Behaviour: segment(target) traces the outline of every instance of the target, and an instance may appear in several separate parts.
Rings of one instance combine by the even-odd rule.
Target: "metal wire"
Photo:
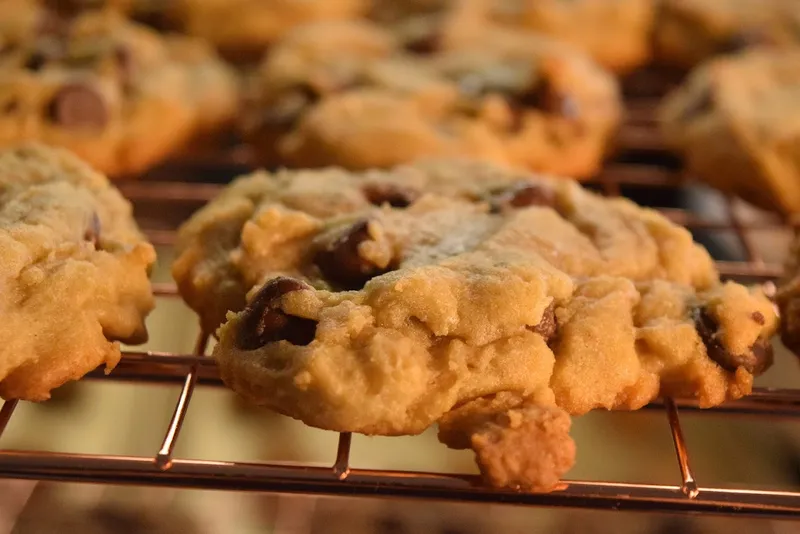
[[[38,451],[0,451],[0,476],[25,479],[143,485],[291,493],[429,498],[460,501],[672,512],[695,512],[799,518],[800,514],[800,491],[787,491],[710,487],[699,484],[692,473],[688,449],[680,424],[679,409],[702,413],[739,415],[754,414],[800,419],[800,389],[756,389],[751,396],[704,411],[691,399],[665,399],[651,404],[646,408],[665,411],[672,435],[681,483],[677,485],[638,484],[622,482],[564,481],[560,490],[547,494],[532,494],[483,488],[477,476],[422,472],[357,469],[350,466],[351,434],[340,434],[335,462],[332,466],[280,463],[259,464],[227,461],[203,461],[174,458],[174,451],[195,387],[222,386],[214,361],[204,356],[208,335],[200,334],[193,354],[126,351],[113,373],[107,376],[99,370],[88,375],[90,379],[180,384],[181,391],[160,448],[150,457],[69,454]],[[759,255],[750,231],[785,228],[785,223],[777,217],[764,217],[755,222],[742,220],[734,200],[725,197],[725,220],[703,218],[685,209],[665,208],[659,210],[668,218],[693,230],[724,231],[737,236],[746,254],[746,261],[716,262],[721,275],[764,283],[782,274],[780,266],[766,263]],[[598,187],[608,196],[621,195],[625,187],[634,186],[655,191],[678,191],[689,183],[683,173],[661,166],[618,162],[610,165],[588,185]],[[200,205],[219,192],[221,185],[143,180],[121,184],[122,191],[135,202],[154,201],[177,205]],[[630,122],[621,135],[621,146],[633,151],[663,151],[652,120],[652,104],[646,103],[631,107]],[[187,165],[247,165],[248,151],[236,148],[226,161],[225,155],[209,156],[201,163],[191,154]],[[156,244],[173,244],[176,238],[174,228],[150,227],[146,232]],[[0,436],[13,414],[17,401],[7,401],[0,410]],[[154,284],[154,292],[162,298],[178,298],[174,284]]]

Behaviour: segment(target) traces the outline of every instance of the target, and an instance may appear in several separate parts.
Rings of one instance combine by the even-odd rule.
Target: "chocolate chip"
[[[23,65],[25,69],[30,71],[37,72],[41,70],[47,62],[48,60],[47,56],[43,52],[39,50],[33,50],[28,56],[25,61]]]
[[[350,227],[344,234],[316,252],[314,262],[327,279],[345,289],[360,289],[369,279],[389,271],[374,264],[359,254],[359,245],[370,239],[367,220],[361,220]]]
[[[280,307],[281,298],[290,292],[308,290],[312,288],[305,283],[289,277],[278,277],[267,282],[258,292],[244,310],[237,335],[236,346],[242,350],[255,350],[269,343],[285,340],[295,345],[305,346],[312,342],[316,333],[316,321],[287,314]]]
[[[500,212],[507,208],[517,208],[533,206],[546,206],[553,207],[555,204],[555,196],[551,190],[542,186],[525,181],[521,181],[511,186],[496,192],[492,196],[490,203],[492,212]]]
[[[578,102],[570,95],[558,90],[547,80],[543,80],[530,90],[522,94],[518,100],[519,104],[523,106],[536,108],[546,113],[563,117],[569,119],[575,119],[579,118],[580,112]]]
[[[366,185],[361,189],[364,195],[370,203],[379,206],[387,203],[393,207],[398,208],[408,207],[420,196],[420,192],[410,187],[389,183],[371,183]]]
[[[707,350],[708,356],[725,370],[733,372],[740,367],[754,375],[760,374],[770,366],[773,360],[772,347],[769,340],[760,339],[750,348],[750,352],[745,354],[733,354],[725,348],[718,337],[719,325],[715,319],[704,309],[695,309],[694,314],[695,326]]]
[[[109,122],[109,112],[103,97],[96,89],[89,85],[81,83],[72,83],[62,87],[56,92],[47,109],[48,118],[54,122],[67,128],[102,128]]]
[[[84,240],[92,243],[96,249],[98,248],[101,231],[101,223],[97,212],[93,213],[88,226],[84,234]]]
[[[557,321],[555,313],[555,306],[552,302],[544,311],[540,321],[537,325],[528,327],[528,329],[542,336],[545,341],[549,341],[555,334],[557,329]]]
[[[437,32],[430,32],[409,40],[404,43],[404,48],[409,52],[426,55],[435,53],[441,49],[442,45],[442,40],[441,35]]]
[[[758,324],[763,326],[765,324],[766,320],[764,316],[761,312],[757,311],[756,311],[751,314],[751,318]]]

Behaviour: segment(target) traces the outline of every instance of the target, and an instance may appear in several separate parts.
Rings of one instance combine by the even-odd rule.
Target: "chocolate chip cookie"
[[[659,62],[680,67],[689,68],[712,56],[740,51],[747,48],[762,45],[777,47],[792,47],[800,44],[800,3],[793,0],[662,0],[654,32],[655,47]]]
[[[661,110],[662,129],[668,142],[684,157],[689,171],[699,178],[720,189],[740,196],[746,200],[765,208],[787,213],[800,212],[800,161],[797,156],[800,125],[796,117],[800,108],[800,52],[793,50],[765,50],[761,49],[712,60],[696,69],[685,83],[666,99]]]
[[[654,15],[654,0],[569,0],[448,0],[426,1],[412,0],[396,2],[388,0],[377,4],[372,14],[375,19],[386,24],[401,37],[408,50],[423,53],[457,48],[466,44],[490,43],[508,32],[545,34],[569,43],[584,51],[605,67],[618,72],[628,71],[646,62],[651,54],[651,32]]]
[[[326,20],[330,21],[354,18],[365,12],[368,7],[368,0],[173,0],[173,17],[186,33],[203,38],[234,59],[259,59],[268,47],[278,41],[291,29],[303,24]]]
[[[126,21],[111,13],[91,13],[77,17],[63,27],[39,34],[21,44],[0,52],[0,145],[7,146],[23,141],[37,141],[70,149],[101,171],[114,176],[138,173],[159,162],[182,147],[193,136],[221,128],[233,118],[238,100],[235,76],[203,43],[179,37],[162,37],[146,28]]]
[[[384,435],[415,434],[441,420],[441,439],[451,447],[472,447],[489,483],[527,489],[550,489],[574,460],[567,414],[581,414],[595,408],[638,409],[659,395],[689,395],[706,407],[749,393],[753,378],[771,364],[770,338],[778,322],[770,303],[759,291],[720,281],[710,258],[686,230],[624,199],[602,199],[568,180],[539,178],[480,163],[460,161],[426,161],[392,170],[356,174],[338,170],[260,173],[239,180],[183,227],[174,274],[183,295],[210,328],[230,309],[214,352],[224,382],[249,400],[322,428]]]
[[[586,57],[544,37],[504,38],[480,49],[468,47],[459,50],[422,56],[399,51],[397,41],[378,28],[359,22],[303,28],[286,39],[262,65],[256,87],[245,112],[244,130],[264,164],[298,167],[342,166],[351,169],[389,167],[422,157],[443,156],[482,159],[509,166],[579,177],[591,176],[599,166],[620,119],[621,109],[616,81]]]
[[[109,372],[121,358],[119,342],[140,343],[148,338],[143,319],[155,306],[147,274],[155,259],[154,248],[144,240],[131,216],[131,206],[105,178],[67,151],[35,145],[0,151],[0,302],[3,320],[0,324],[0,397],[39,401],[49,399],[51,390],[104,364]]]

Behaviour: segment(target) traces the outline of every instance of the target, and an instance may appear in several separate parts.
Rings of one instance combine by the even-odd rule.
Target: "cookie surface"
[[[247,134],[263,163],[304,167],[341,166],[351,169],[389,167],[422,157],[457,156],[488,160],[502,165],[581,177],[591,176],[599,166],[620,119],[621,107],[615,79],[582,55],[543,37],[505,38],[489,49],[471,48],[422,56],[403,53],[397,47],[399,42],[375,26],[360,22],[303,28],[286,39],[262,65],[250,105],[245,109]]]
[[[155,259],[154,248],[144,240],[132,218],[130,204],[98,173],[66,151],[30,145],[19,148],[0,151],[0,301],[4,319],[0,329],[0,396],[38,401],[49,398],[51,390],[70,380],[75,380],[104,363],[109,371],[120,359],[119,341],[138,343],[147,340],[144,318],[155,306],[147,274]]]
[[[788,213],[800,212],[800,163],[793,148],[800,140],[800,121],[798,115],[800,72],[800,52],[789,50],[782,51],[761,49],[713,60],[696,69],[685,83],[666,98],[661,110],[662,129],[668,142],[684,157],[689,171],[712,186],[737,195],[762,207]]]
[[[652,27],[655,3],[651,0],[621,0],[610,2],[603,0],[447,0],[428,1],[411,0],[397,2],[377,1],[372,14],[375,20],[387,25],[398,35],[409,50],[430,53],[433,49],[448,50],[478,43],[490,43],[508,32],[544,34],[569,43],[588,54],[605,67],[618,72],[627,71],[644,63],[651,55],[650,35]]]
[[[234,116],[237,100],[236,79],[204,44],[177,37],[162,37],[143,27],[125,21],[112,13],[95,13],[80,16],[51,31],[40,33],[0,53],[0,145],[7,146],[26,141],[37,141],[69,149],[101,171],[111,175],[134,174],[146,169],[178,150],[191,136],[219,129]]]
[[[689,68],[713,56],[735,52],[755,46],[766,45],[781,47],[793,47],[800,43],[800,4],[793,0],[665,0],[661,4],[654,32],[656,53],[660,62],[679,67]]]
[[[281,38],[292,28],[303,24],[326,20],[338,20],[354,18],[365,12],[370,0],[178,0],[172,10],[182,29],[189,34],[203,38],[234,58],[260,58],[266,49]]]
[[[770,302],[759,293],[733,283],[720,283],[709,256],[681,229],[654,212],[620,199],[603,199],[566,180],[539,178],[476,163],[431,160],[389,171],[356,174],[333,170],[251,176],[240,180],[186,225],[174,272],[182,291],[210,324],[219,318],[223,300],[231,308],[214,351],[223,381],[247,399],[322,428],[385,435],[416,434],[445,417],[443,440],[452,447],[473,447],[487,479],[498,486],[548,488],[572,462],[566,414],[580,414],[596,408],[638,409],[660,395],[693,396],[705,407],[748,394],[753,380],[772,360],[768,341],[777,324]],[[508,456],[528,436],[538,436],[544,447],[520,465]],[[543,462],[554,467],[551,476],[533,477]],[[482,403],[461,411],[453,409],[482,399]]]

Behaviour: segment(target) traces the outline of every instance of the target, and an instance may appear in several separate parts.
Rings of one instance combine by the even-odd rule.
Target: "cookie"
[[[800,4],[792,0],[665,0],[661,4],[654,30],[654,44],[659,62],[678,67],[689,68],[713,56],[741,51],[754,46],[765,45],[780,47],[792,47],[800,44]]]
[[[667,97],[660,111],[662,129],[667,142],[684,157],[687,168],[695,176],[724,191],[735,194],[756,205],[786,213],[800,211],[800,168],[796,154],[788,147],[800,137],[800,124],[795,118],[800,100],[800,53],[794,50],[766,50],[760,49],[712,60],[697,68],[684,84]]]
[[[420,57],[398,51],[397,42],[377,28],[361,22],[303,28],[286,39],[262,64],[255,90],[245,110],[244,132],[263,164],[314,167],[337,165],[353,170],[399,165],[425,156],[470,157],[509,166],[571,176],[589,177],[598,169],[620,119],[621,108],[616,80],[584,56],[545,38],[504,39],[485,49],[470,48]]]
[[[0,302],[4,318],[0,328],[0,397],[39,401],[49,399],[51,390],[71,380],[76,380],[104,363],[109,372],[120,360],[120,342],[141,343],[147,339],[144,318],[154,307],[148,273],[155,260],[154,248],[143,238],[132,218],[130,205],[104,177],[66,151],[34,145],[0,151]]]
[[[182,293],[210,327],[227,306],[230,310],[214,351],[224,382],[250,401],[325,429],[383,435],[416,434],[442,420],[442,440],[451,447],[473,447],[488,483],[527,489],[550,489],[573,461],[567,414],[581,414],[593,409],[638,409],[660,395],[693,396],[705,407],[748,394],[754,377],[772,362],[769,341],[777,322],[771,303],[759,292],[733,283],[720,283],[710,257],[686,232],[657,213],[622,199],[603,199],[566,180],[537,177],[475,162],[429,161],[390,170],[356,174],[338,170],[262,173],[241,179],[183,227],[174,273]],[[521,452],[521,442],[538,451]]]
[[[0,54],[0,147],[26,141],[36,141],[69,149],[101,171],[112,176],[136,174],[156,164],[181,148],[191,137],[221,129],[231,122],[235,114],[238,96],[235,76],[204,43],[179,37],[163,37],[141,26],[126,21],[111,13],[90,13],[76,18],[58,31],[44,32]]]
[[[784,275],[778,282],[775,300],[780,312],[781,340],[785,346],[796,353],[800,354],[800,234],[796,234],[791,245],[784,267]]]
[[[259,59],[268,47],[280,40],[288,31],[299,25],[320,21],[331,21],[355,18],[366,11],[369,0],[175,0],[173,16],[185,33],[200,37],[211,43],[226,55],[235,59]]]
[[[654,0],[626,0],[610,2],[603,0],[470,0],[428,1],[409,0],[397,2],[378,2],[372,16],[393,29],[402,39],[407,49],[417,52],[427,53],[483,43],[491,43],[508,32],[543,34],[567,42],[584,51],[605,67],[618,72],[625,72],[645,63],[651,56],[651,32],[654,15]]]

